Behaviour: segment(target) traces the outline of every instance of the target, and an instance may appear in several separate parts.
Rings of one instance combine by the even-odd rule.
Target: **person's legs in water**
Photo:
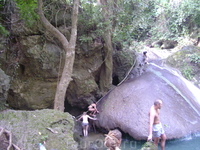
[[[86,126],[84,124],[83,129],[83,135],[86,136]]]
[[[166,139],[166,135],[164,134],[162,134],[161,137],[161,144],[160,142],[161,146],[161,149],[164,150],[165,146]]]
[[[159,137],[154,137],[153,140],[154,145],[158,146],[159,141]]]
[[[89,125],[87,125],[85,130],[86,134],[87,137],[88,135],[88,129]]]

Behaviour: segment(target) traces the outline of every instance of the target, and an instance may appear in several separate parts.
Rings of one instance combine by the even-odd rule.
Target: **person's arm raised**
[[[79,121],[83,116],[80,117],[80,118],[75,121]]]
[[[93,118],[88,115],[88,118],[93,120],[97,120],[97,118]]]

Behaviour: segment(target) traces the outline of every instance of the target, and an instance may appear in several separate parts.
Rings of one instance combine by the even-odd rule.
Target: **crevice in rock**
[[[113,77],[112,84],[116,86],[119,84],[119,79],[117,75],[116,75],[114,76]]]
[[[21,74],[24,75],[25,70],[25,66],[21,64],[20,65]]]
[[[71,114],[71,115],[76,117],[80,115],[85,111],[88,111],[77,107],[74,107],[69,104],[67,100],[65,100],[65,108],[64,112],[67,112]]]

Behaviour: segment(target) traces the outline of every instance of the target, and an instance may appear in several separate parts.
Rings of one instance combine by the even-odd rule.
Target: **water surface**
[[[166,141],[166,145],[165,150],[200,150],[200,135],[199,133],[197,134],[188,136],[184,138],[175,140],[168,140]],[[124,139],[123,140],[121,146],[121,150],[137,150],[141,149],[142,145],[147,141],[137,141],[133,140],[130,136],[126,136],[122,138]],[[160,145],[159,146],[159,150],[161,150]]]

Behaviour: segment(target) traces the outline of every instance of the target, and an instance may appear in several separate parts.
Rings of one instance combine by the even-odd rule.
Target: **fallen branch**
[[[48,130],[52,132],[53,133],[57,133],[59,132],[55,131],[51,128],[45,128]]]

